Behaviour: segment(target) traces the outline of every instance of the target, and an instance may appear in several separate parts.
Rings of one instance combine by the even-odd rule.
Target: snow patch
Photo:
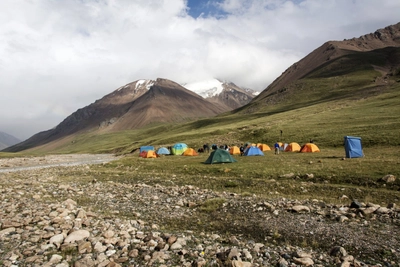
[[[189,90],[190,90],[196,93],[204,98],[208,98],[211,97],[216,96],[222,93],[223,89],[223,83],[220,81],[216,79],[210,79],[212,80],[207,80],[203,81],[190,83],[182,85],[183,86]]]
[[[154,81],[150,80],[138,80],[136,83],[135,90],[136,90],[140,87],[145,86],[148,91],[154,84]]]

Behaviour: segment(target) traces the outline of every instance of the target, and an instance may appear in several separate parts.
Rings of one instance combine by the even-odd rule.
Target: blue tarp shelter
[[[170,151],[165,147],[161,147],[157,150],[157,154],[160,155],[169,155],[170,153]]]
[[[258,156],[256,155],[264,156],[264,154],[258,147],[254,146],[250,146],[249,148],[248,146],[244,152],[244,156]]]
[[[355,158],[362,157],[364,156],[362,148],[361,139],[360,137],[346,136],[344,138],[344,143],[346,155],[346,158]]]
[[[140,149],[140,153],[144,151],[151,151],[149,150],[155,151],[154,146],[141,146]]]

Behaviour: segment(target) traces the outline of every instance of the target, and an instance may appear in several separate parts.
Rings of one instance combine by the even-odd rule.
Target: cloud
[[[127,83],[140,79],[168,78],[180,83],[186,83],[214,77],[231,81],[239,85],[262,90],[287,68],[326,41],[357,37],[397,22],[400,2],[395,0],[355,0],[297,1],[275,0],[209,0],[203,1],[169,0],[77,0],[65,1],[43,0],[0,1],[1,14],[0,21],[0,113],[0,130],[24,139],[40,131],[52,128],[77,109],[87,105]],[[206,9],[203,15],[197,17],[189,11],[195,9],[194,2]]]

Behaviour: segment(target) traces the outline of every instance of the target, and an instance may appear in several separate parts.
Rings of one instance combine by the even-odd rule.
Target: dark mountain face
[[[0,150],[5,148],[16,144],[22,141],[11,135],[4,132],[0,132]]]
[[[252,112],[257,110],[256,105],[260,106],[271,104],[275,104],[284,99],[284,95],[294,82],[313,75],[318,70],[330,64],[331,73],[338,75],[345,72],[339,69],[345,64],[337,64],[338,62],[347,63],[358,59],[358,63],[367,64],[381,72],[383,76],[391,73],[399,64],[397,56],[397,52],[389,49],[391,47],[400,47],[400,23],[398,23],[365,35],[358,38],[340,41],[328,41],[305,57],[288,68],[250,103],[252,106]],[[377,57],[380,57],[380,61],[379,66],[376,65]]]
[[[53,129],[36,134],[27,140],[16,146],[7,148],[7,151],[19,151],[45,144],[74,134],[92,131],[108,132],[135,129],[145,126],[152,123],[182,122],[201,118],[214,116],[225,111],[224,108],[207,101],[198,95],[174,82],[164,79],[157,79],[156,81],[144,80],[140,80],[126,85],[105,96],[86,107],[79,109],[68,117]]]

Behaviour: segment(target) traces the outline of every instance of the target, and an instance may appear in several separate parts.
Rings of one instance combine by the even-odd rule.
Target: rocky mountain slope
[[[163,123],[182,122],[202,118],[215,116],[227,110],[225,107],[209,102],[197,94],[172,81],[160,78],[155,81],[147,80],[139,80],[121,87],[86,107],[79,109],[68,117],[53,129],[43,132],[37,134],[25,141],[15,146],[7,148],[6,151],[19,151],[44,144],[74,134],[92,131],[110,132],[140,128],[150,124],[159,123]]]
[[[22,141],[19,139],[9,134],[0,131],[0,150],[5,148],[16,144]]]
[[[288,68],[272,83],[256,97],[253,99],[252,104],[256,103],[261,105],[276,104],[288,94],[288,90],[295,86],[291,86],[297,81],[305,78],[311,76],[320,69],[329,66],[329,73],[325,75],[337,76],[345,74],[352,71],[351,66],[354,70],[358,70],[354,63],[368,64],[369,67],[374,68],[381,73],[383,78],[388,75],[391,75],[398,70],[400,63],[399,57],[400,37],[400,23],[389,26],[383,29],[379,29],[373,33],[367,34],[360,37],[341,41],[328,41],[316,49],[305,57]],[[378,60],[379,66],[375,65]],[[355,61],[356,57],[359,62]]]
[[[241,107],[245,105],[251,101],[260,92],[247,88],[242,88],[231,82],[225,81],[221,81],[217,79],[212,79],[204,81],[191,83],[181,85],[194,92],[195,92],[207,100],[225,108],[227,112],[228,111]]]

